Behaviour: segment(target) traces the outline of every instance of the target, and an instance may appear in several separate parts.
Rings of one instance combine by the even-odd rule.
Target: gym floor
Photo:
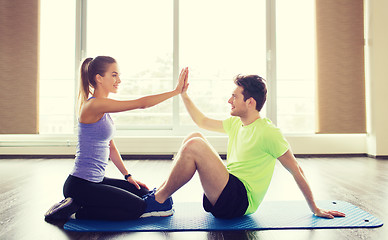
[[[73,166],[74,159],[6,159],[1,155],[0,166],[0,239],[121,239],[213,239],[296,239],[300,240],[337,239],[388,239],[388,230],[385,225],[379,228],[367,229],[342,229],[241,231],[197,232],[151,232],[129,233],[94,233],[68,232],[64,230],[61,225],[55,225],[45,222],[43,215],[51,205],[63,199],[62,190],[63,183]],[[312,188],[316,200],[337,200],[346,201],[372,214],[384,222],[388,222],[388,160],[381,160],[365,157],[342,157],[335,157],[297,158],[303,169]],[[132,174],[151,188],[158,187],[167,176],[172,164],[172,160],[126,160],[125,164]],[[264,201],[281,200],[300,200],[304,199],[291,175],[277,162],[272,182]],[[202,189],[197,175],[191,181],[173,195],[174,202],[202,201]],[[107,176],[121,178],[121,175],[110,161],[106,174]]]

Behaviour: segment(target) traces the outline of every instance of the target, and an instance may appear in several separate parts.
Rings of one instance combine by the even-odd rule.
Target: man
[[[266,100],[267,89],[264,79],[256,75],[243,76],[239,75],[234,80],[236,87],[228,101],[231,105],[231,117],[223,121],[211,119],[205,116],[194,104],[187,93],[188,85],[187,80],[181,95],[184,103],[191,117],[196,124],[203,129],[225,133],[229,136],[227,156],[227,166],[225,166],[217,153],[202,134],[196,133],[189,135],[184,141],[176,157],[174,166],[168,178],[159,189],[152,193],[145,199],[148,205],[163,203],[165,205],[170,196],[181,187],[188,182],[197,170],[204,191],[203,202],[204,209],[219,218],[232,218],[254,213],[262,201],[270,183],[277,158],[290,173],[291,173],[303,194],[312,212],[317,216],[327,218],[342,217],[346,215],[340,212],[320,209],[316,206],[312,192],[301,168],[295,158],[288,143],[283,136],[278,128],[273,125],[269,119],[261,117],[260,112]]]

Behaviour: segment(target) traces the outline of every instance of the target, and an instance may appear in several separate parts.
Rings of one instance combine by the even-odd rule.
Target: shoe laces
[[[142,199],[146,199],[147,198],[151,195],[154,195],[156,192],[156,188],[154,188],[154,189],[150,191],[145,195],[142,196]]]

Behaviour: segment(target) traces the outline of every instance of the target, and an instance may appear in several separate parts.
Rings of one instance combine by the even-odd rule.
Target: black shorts
[[[214,206],[213,206],[204,193],[203,200],[203,206],[206,211],[211,213],[217,218],[232,218],[239,217],[244,215],[247,209],[249,204],[246,190],[244,185],[238,178],[231,174],[229,174],[229,179],[227,184],[223,190]]]

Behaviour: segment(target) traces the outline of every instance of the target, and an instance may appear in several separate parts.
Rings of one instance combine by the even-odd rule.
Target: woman
[[[88,58],[82,63],[79,96],[79,102],[80,106],[78,131],[78,142],[74,168],[68,177],[63,188],[65,199],[51,207],[45,214],[46,221],[59,220],[67,220],[74,212],[77,219],[122,220],[126,220],[149,216],[168,216],[173,214],[172,202],[171,198],[162,203],[156,202],[153,197],[154,192],[148,190],[146,185],[132,177],[127,170],[113,140],[114,126],[109,113],[126,111],[134,109],[147,108],[153,106],[181,93],[187,78],[187,68],[182,70],[176,88],[172,91],[140,98],[135,100],[119,101],[108,98],[110,93],[116,93],[121,82],[117,63],[112,57],[104,56],[99,56],[94,59]],[[105,174],[105,168],[108,162],[109,157],[115,165],[124,176],[124,180],[107,178]]]

